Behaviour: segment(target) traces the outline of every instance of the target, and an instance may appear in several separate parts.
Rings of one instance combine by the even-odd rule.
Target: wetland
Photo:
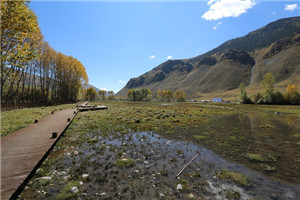
[[[70,126],[56,145],[48,157],[38,169],[21,194],[19,199],[195,199],[297,199],[300,195],[300,138],[299,134],[300,126],[300,108],[295,106],[251,106],[219,104],[139,102],[96,102],[96,104],[107,104],[110,109],[78,113]],[[177,177],[178,172],[199,153],[198,157],[189,164],[181,174]]]

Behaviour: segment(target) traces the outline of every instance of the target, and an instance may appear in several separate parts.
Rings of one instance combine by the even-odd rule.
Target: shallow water
[[[194,141],[200,145],[207,148],[229,160],[241,163],[252,169],[259,171],[272,178],[286,182],[300,184],[300,144],[296,144],[300,142],[300,119],[299,115],[286,115],[270,113],[257,112],[253,113],[228,115],[224,116],[216,116],[213,120],[208,123],[195,128],[188,128],[179,131],[173,135],[168,134],[164,135],[168,138],[173,138],[188,141]],[[264,162],[258,162],[247,158],[247,154],[258,154],[266,158]],[[275,167],[273,171],[267,171],[265,166]],[[194,138],[198,136],[205,136],[205,139],[199,140]]]
[[[176,186],[178,181],[176,175],[190,159],[191,160],[199,151],[200,154],[186,169],[180,176],[180,178],[187,180],[190,187],[188,191],[196,196],[209,197],[217,199],[225,199],[227,191],[235,191],[240,193],[241,199],[297,199],[300,195],[300,187],[294,186],[275,181],[240,164],[228,161],[209,150],[194,143],[171,140],[166,139],[155,133],[142,132],[138,133],[133,133],[123,134],[117,133],[107,138],[100,135],[90,134],[90,137],[100,142],[95,143],[95,150],[105,144],[105,152],[100,155],[97,151],[91,149],[91,144],[86,143],[81,147],[76,150],[83,153],[76,157],[77,162],[72,168],[81,165],[81,161],[89,157],[91,163],[84,173],[97,175],[99,170],[103,173],[107,174],[108,178],[102,183],[102,187],[106,193],[112,195],[113,191],[109,190],[109,185],[117,184],[110,175],[113,173],[125,173],[119,181],[125,185],[130,182],[133,185],[146,185],[151,187],[145,190],[145,194],[152,196],[155,190],[167,196],[180,197],[180,193],[176,194]],[[221,180],[215,176],[216,172],[222,169],[239,172],[252,179],[252,185],[247,187],[243,187],[228,181]],[[122,152],[121,157],[132,158],[136,160],[136,164],[134,167],[120,170],[122,172],[115,172],[119,170],[112,165],[108,168],[99,167],[98,163],[108,163],[114,160],[118,152]],[[98,189],[96,179],[90,179],[86,189],[88,193],[95,193]],[[199,172],[200,177],[190,177],[190,173]],[[200,190],[196,186],[198,182],[204,183]],[[157,172],[167,171],[167,175],[163,176]],[[73,162],[68,162],[70,166]],[[137,174],[135,170],[139,171]]]

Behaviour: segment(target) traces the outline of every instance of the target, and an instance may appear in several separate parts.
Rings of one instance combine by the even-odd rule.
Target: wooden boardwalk
[[[37,168],[47,156],[58,139],[67,128],[78,111],[75,109],[65,109],[67,110],[57,111],[49,115],[38,121],[38,123],[32,124],[0,139],[1,143],[1,199],[4,200],[16,197],[34,173]],[[52,136],[53,132],[57,132],[57,137],[53,138]]]
[[[90,111],[101,110],[108,109],[108,107],[106,106],[100,106],[92,105],[88,105],[89,102],[87,102],[89,101],[85,102],[77,106],[79,111],[82,112],[86,111]]]

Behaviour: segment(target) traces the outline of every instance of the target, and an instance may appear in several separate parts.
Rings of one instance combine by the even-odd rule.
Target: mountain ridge
[[[299,73],[297,69],[298,64],[293,61],[293,58],[300,62],[297,56],[299,53],[300,17],[283,18],[272,22],[261,28],[251,32],[242,37],[239,37],[225,42],[219,46],[201,55],[192,58],[176,60],[169,60],[162,63],[156,67],[138,77],[130,79],[124,88],[115,95],[120,96],[126,96],[127,89],[146,87],[152,90],[153,93],[156,93],[157,89],[169,89],[173,90],[180,89],[185,90],[189,97],[196,98],[203,96],[207,93],[222,91],[236,90],[241,82],[245,82],[247,85],[259,82],[262,77],[261,71],[267,71],[264,69],[267,65],[271,72],[276,68],[275,73],[275,80],[283,81],[293,76],[289,73],[286,73],[284,78],[276,72],[286,70],[283,64],[274,62],[274,66],[270,66],[266,64],[268,59],[273,59],[280,54],[285,55],[282,59],[294,64],[287,67],[289,72]],[[291,55],[284,53],[288,49],[293,49],[292,52],[296,52],[296,55]],[[219,81],[214,83],[214,79]],[[223,77],[222,81],[219,76]]]

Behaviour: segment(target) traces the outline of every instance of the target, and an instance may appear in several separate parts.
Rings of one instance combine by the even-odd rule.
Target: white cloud
[[[119,83],[124,84],[126,83],[126,81],[118,80]]]
[[[150,59],[154,59],[155,57],[155,55],[153,55],[149,56]]]
[[[104,90],[107,91],[107,88],[100,88],[100,90]]]
[[[168,56],[167,59],[168,60],[172,59],[173,56]]]
[[[218,22],[217,25],[216,24],[213,28],[213,30],[216,30],[221,23],[222,25],[222,22]]]
[[[237,17],[244,13],[246,13],[246,10],[252,8],[255,4],[254,0],[211,0],[207,3],[210,7],[208,11],[202,15],[202,19],[203,18],[207,20],[217,20],[226,17]]]
[[[291,12],[298,8],[298,4],[286,4],[284,10],[288,11],[292,11]]]

